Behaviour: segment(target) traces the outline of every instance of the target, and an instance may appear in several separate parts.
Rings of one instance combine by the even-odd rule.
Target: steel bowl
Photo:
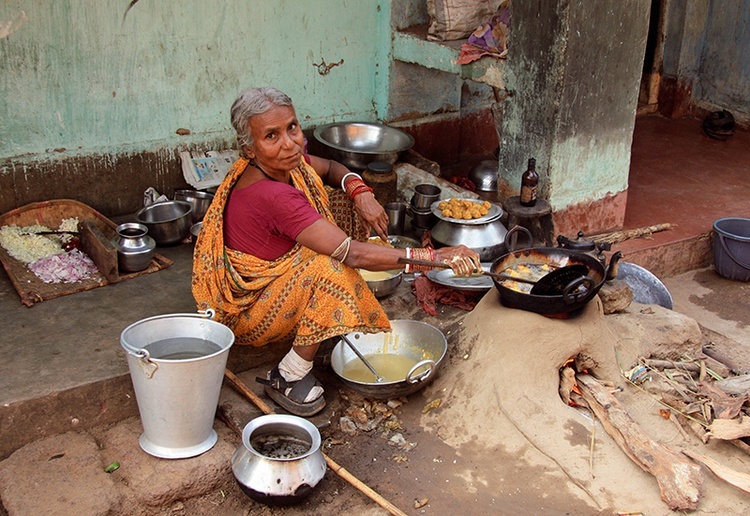
[[[623,261],[619,261],[617,279],[623,281],[629,285],[633,293],[633,301],[642,304],[656,304],[668,309],[673,309],[673,299],[667,287],[652,273],[646,269],[636,264]]]
[[[148,233],[160,246],[177,244],[183,241],[189,234],[192,222],[192,205],[185,201],[172,200],[149,205],[136,212],[135,218],[138,223],[145,225],[148,229]]]
[[[214,194],[209,192],[186,189],[176,189],[174,195],[174,199],[188,202],[192,208],[192,222],[195,223],[202,221],[205,214],[214,198]]]
[[[392,331],[370,334],[355,332],[346,335],[349,340],[361,354],[365,356],[378,353],[396,354],[405,356],[414,360],[415,364],[401,381],[363,382],[346,378],[345,367],[350,361],[359,359],[353,350],[341,340],[335,346],[331,356],[331,366],[342,381],[354,390],[368,397],[378,399],[386,399],[406,396],[419,390],[433,380],[447,351],[447,338],[438,328],[420,321],[406,320],[391,320]]]
[[[202,222],[197,222],[192,225],[190,229],[190,233],[192,237],[192,241],[195,242],[197,239],[199,235],[202,228]]]
[[[356,122],[340,122],[318,126],[314,131],[314,137],[323,147],[328,157],[335,160],[352,169],[362,170],[366,169],[368,164],[375,161],[380,161],[392,164],[396,163],[403,152],[411,148],[414,144],[414,137],[398,129],[378,123]]]
[[[414,248],[418,248],[422,247],[420,243],[415,239],[400,235],[389,235],[388,238],[389,243],[395,248],[401,249]]]
[[[498,176],[499,170],[498,161],[494,160],[483,160],[469,172],[468,179],[472,181],[478,191],[489,192],[493,192],[497,191],[498,185]]]
[[[389,273],[389,277],[382,279],[368,279],[368,274],[375,274],[365,270],[360,270],[360,273],[365,280],[369,288],[376,297],[379,298],[392,294],[401,283],[403,278],[403,271],[398,269],[388,271],[382,271]]]

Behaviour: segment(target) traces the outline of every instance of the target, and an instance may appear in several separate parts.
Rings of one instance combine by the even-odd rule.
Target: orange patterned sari
[[[237,344],[260,346],[276,341],[293,340],[293,346],[307,346],[338,335],[355,331],[371,333],[390,330],[390,324],[381,306],[357,271],[326,255],[322,255],[298,244],[278,259],[268,261],[225,247],[223,239],[223,211],[233,187],[248,165],[248,159],[239,158],[218,189],[212,203],[203,220],[202,228],[196,243],[193,260],[192,291],[199,310],[211,308],[217,313],[215,319],[231,328],[235,334]],[[321,179],[311,167],[301,160],[300,166],[292,172],[292,184],[306,195],[312,206],[328,220],[334,222],[327,193]]]

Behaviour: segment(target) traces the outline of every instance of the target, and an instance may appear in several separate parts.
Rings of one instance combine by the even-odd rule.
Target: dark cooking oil
[[[153,342],[144,347],[153,359],[174,360],[182,360],[199,358],[219,352],[222,348],[218,344],[204,339],[192,337],[174,337]]]
[[[309,451],[311,447],[311,443],[293,436],[280,434],[266,434],[253,437],[250,442],[251,446],[259,453],[267,457],[277,459],[290,459],[302,456]]]

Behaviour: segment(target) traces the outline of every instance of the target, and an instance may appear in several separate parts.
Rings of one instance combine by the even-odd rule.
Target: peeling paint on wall
[[[127,3],[120,0],[69,0],[65,2],[30,2],[22,0],[6,0],[0,3],[0,21],[10,20],[23,10],[28,20],[0,42],[0,159],[43,152],[46,148],[62,147],[99,153],[116,152],[119,145],[135,145],[147,150],[171,137],[177,128],[188,127],[194,135],[212,135],[231,132],[228,110],[237,94],[248,86],[275,85],[291,95],[298,110],[313,123],[329,122],[334,114],[343,112],[361,119],[373,119],[375,53],[373,49],[390,41],[380,41],[376,3],[341,0],[316,0],[313,5],[281,0],[273,3],[232,0],[216,3],[193,0],[177,2],[139,1],[122,20]],[[337,56],[323,63],[308,60],[307,49],[315,40],[319,56]],[[345,73],[320,73],[313,62],[321,64],[320,72],[346,63]]]

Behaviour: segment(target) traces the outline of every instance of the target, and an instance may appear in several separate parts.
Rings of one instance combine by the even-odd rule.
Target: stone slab
[[[172,460],[153,457],[142,451],[138,444],[138,439],[143,430],[139,419],[130,419],[115,426],[104,435],[100,454],[104,463],[119,462],[121,467],[114,473],[126,488],[141,505],[152,507],[165,507],[176,501],[207,494],[231,477],[231,465],[227,458],[231,457],[237,446],[238,440],[224,425],[215,424],[214,428],[220,437],[216,444],[208,451],[196,457]]]
[[[105,465],[96,440],[89,434],[68,432],[67,433],[37,441],[22,448],[0,463],[0,498],[10,516],[38,514],[60,514],[103,515],[115,513],[122,497],[112,475],[104,472]]]

